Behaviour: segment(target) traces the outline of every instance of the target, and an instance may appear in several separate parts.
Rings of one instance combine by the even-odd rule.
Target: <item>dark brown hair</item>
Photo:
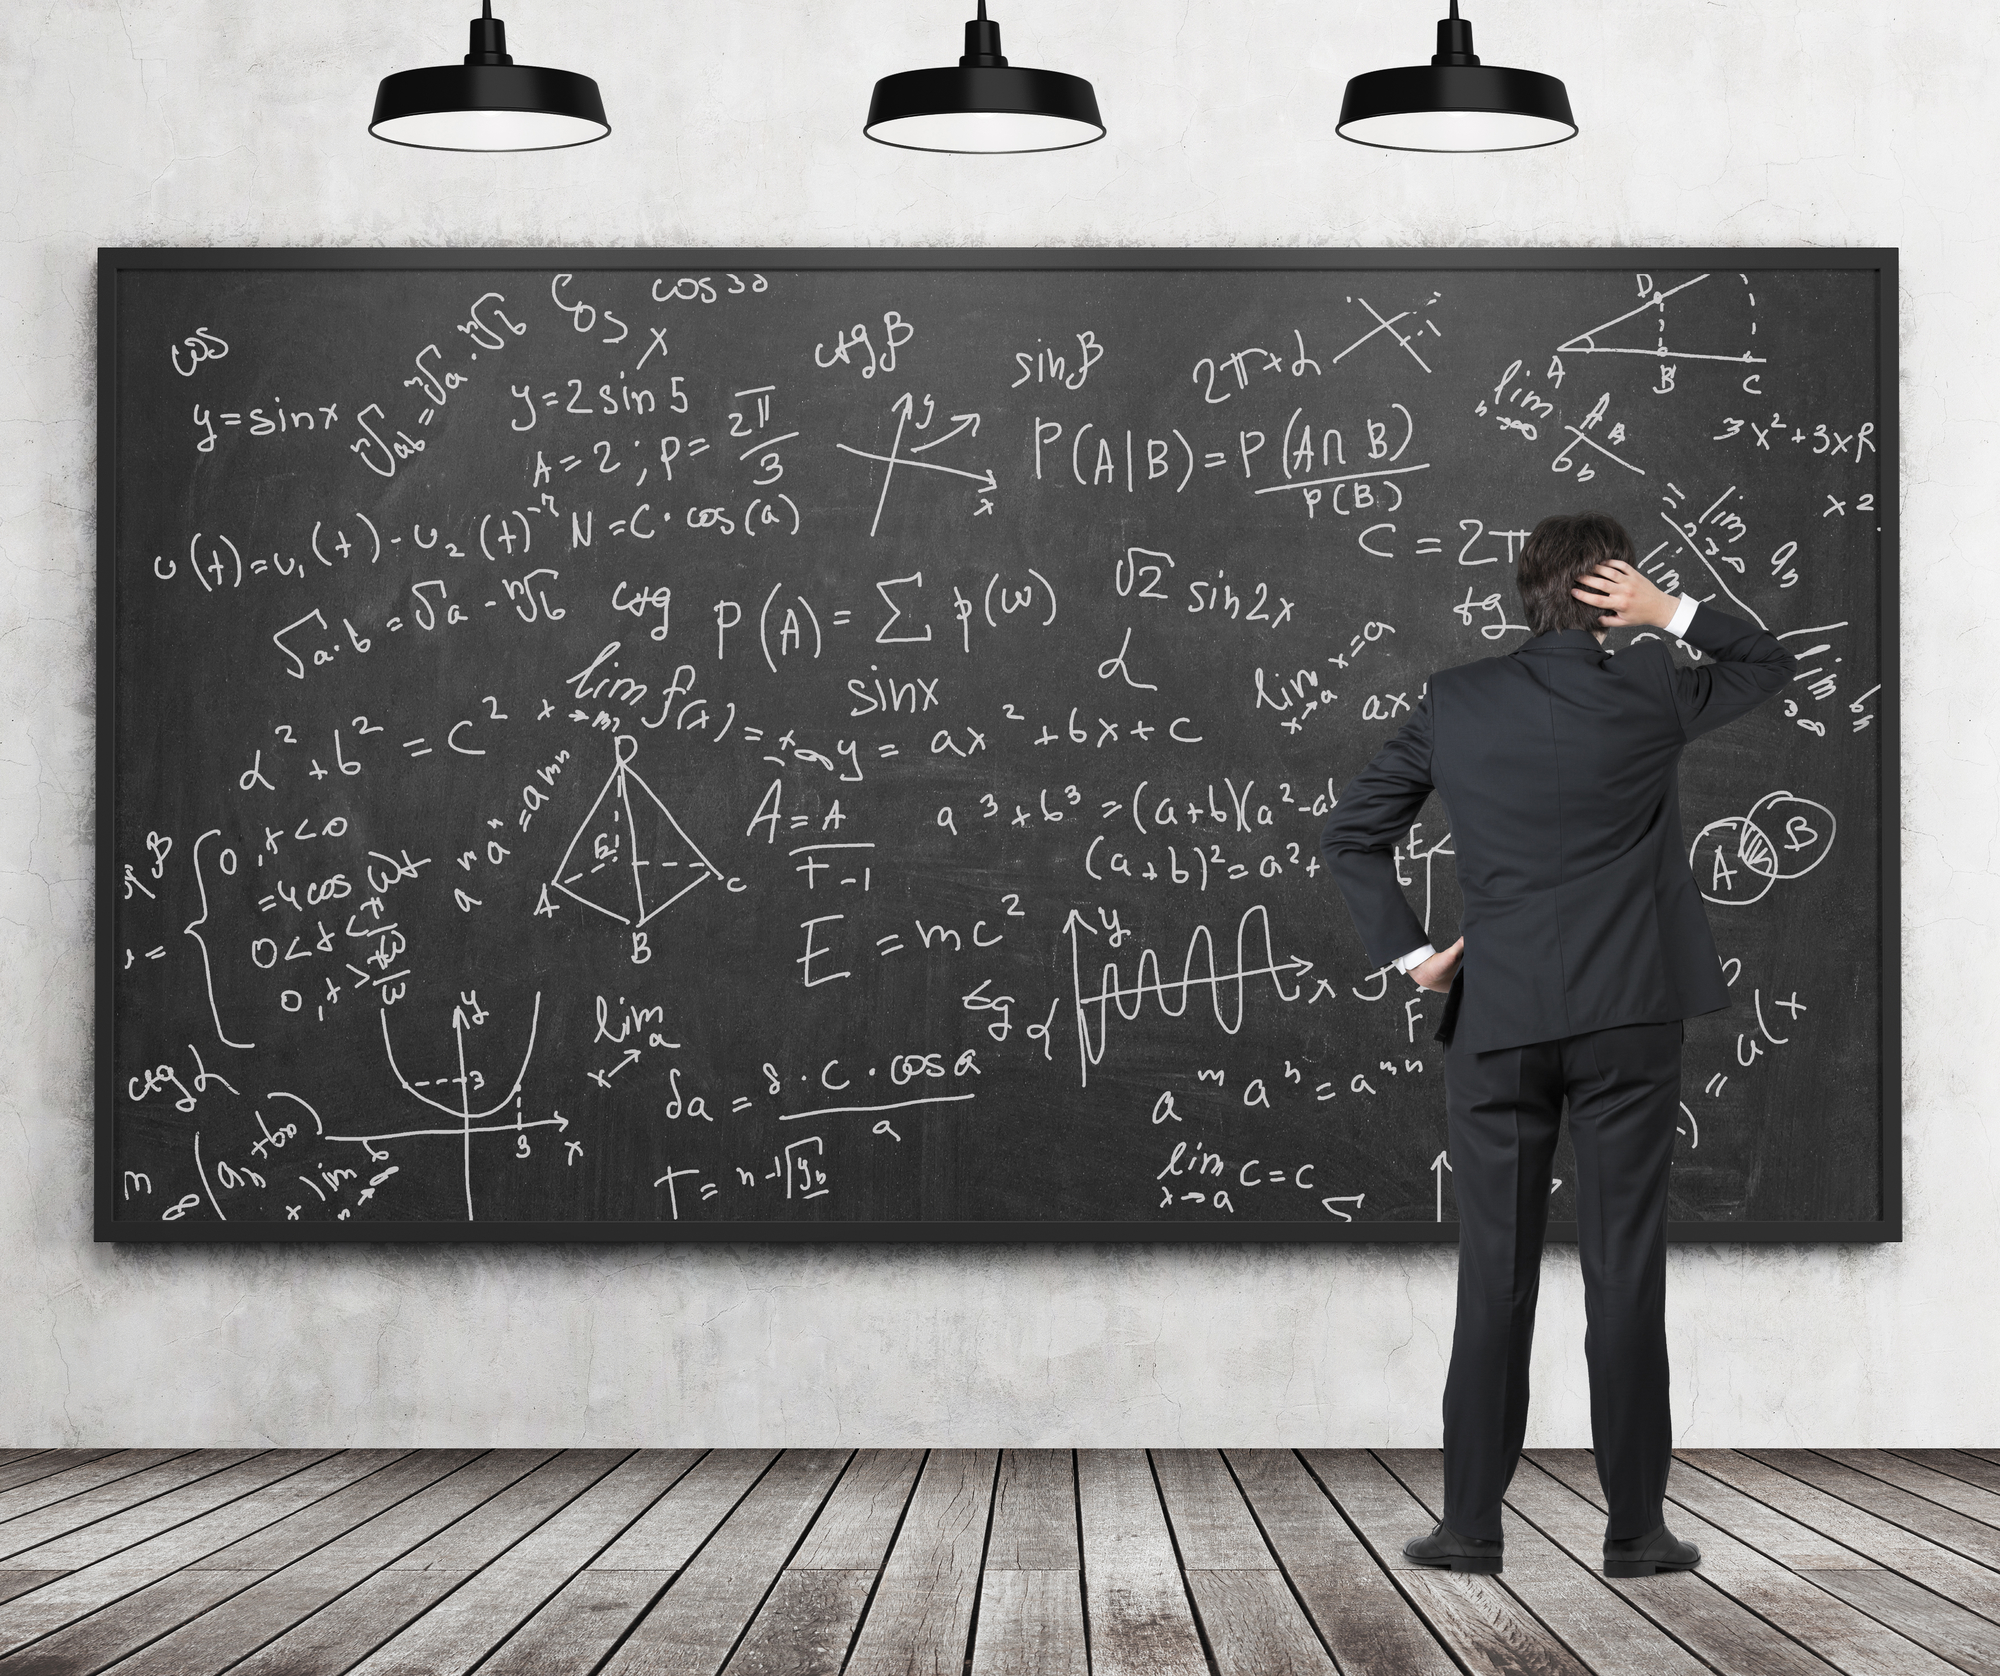
[[[1602,563],[1616,560],[1635,565],[1635,551],[1629,535],[1617,521],[1597,511],[1543,518],[1535,527],[1519,553],[1515,579],[1530,631],[1535,635],[1562,630],[1594,630],[1600,626],[1603,610],[1575,597],[1573,590],[1586,574]]]

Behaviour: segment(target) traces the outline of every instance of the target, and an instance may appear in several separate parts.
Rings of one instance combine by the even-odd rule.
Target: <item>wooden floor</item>
[[[1406,1566],[1398,1550],[1438,1512],[1441,1459],[1435,1451],[1271,1450],[47,1450],[0,1450],[0,1676],[216,1676],[435,1676],[671,1672],[681,1676],[1085,1676],[1279,1676],[1310,1672],[1629,1676],[1918,1676],[2000,1671],[2000,1450],[1687,1451],[1675,1465],[1669,1523],[1704,1553],[1700,1573],[1609,1583],[1596,1570],[1604,1523],[1591,1457],[1580,1451],[1535,1452],[1510,1494],[1504,1576],[1462,1578]]]

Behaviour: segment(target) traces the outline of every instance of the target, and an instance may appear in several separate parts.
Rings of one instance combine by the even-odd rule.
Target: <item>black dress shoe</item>
[[[1674,1537],[1664,1523],[1647,1536],[1621,1541],[1605,1540],[1603,1571],[1605,1576],[1625,1578],[1647,1576],[1663,1571],[1683,1571],[1695,1569],[1701,1556],[1697,1547]]]
[[[1410,1539],[1404,1546],[1403,1555],[1418,1564],[1463,1573],[1496,1574],[1502,1571],[1502,1542],[1460,1536],[1440,1521],[1428,1536]]]

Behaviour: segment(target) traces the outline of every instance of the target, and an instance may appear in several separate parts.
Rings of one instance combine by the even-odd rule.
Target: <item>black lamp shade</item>
[[[965,153],[1012,153],[1068,149],[1092,143],[1106,133],[1090,82],[1061,72],[1011,66],[1002,53],[999,24],[987,17],[985,0],[978,0],[977,16],[965,25],[965,54],[956,66],[916,70],[883,77],[875,86],[864,134],[879,143],[911,149]]]
[[[1456,152],[1529,149],[1559,143],[1578,133],[1563,82],[1540,72],[1474,63],[1469,65],[1419,65],[1378,70],[1353,77],[1347,86],[1336,131],[1358,143],[1391,149]]]
[[[590,77],[559,69],[513,64],[456,64],[415,69],[385,76],[379,88],[369,132],[392,143],[435,149],[470,151],[544,150],[587,144],[610,133],[596,82]]]
[[[1437,52],[1428,65],[1391,68],[1355,76],[1347,85],[1336,132],[1357,143],[1390,149],[1441,152],[1476,152],[1530,149],[1561,143],[1578,133],[1562,81],[1534,71],[1483,65],[1473,49],[1472,24],[1459,15],[1458,0],[1450,0],[1450,14],[1437,24]]]
[[[876,85],[864,130],[868,137],[885,144],[928,151],[998,153],[1067,149],[1102,139],[1105,131],[1090,81],[1064,73],[1001,64],[993,66],[957,66],[915,70],[883,77]]]
[[[558,149],[590,143],[610,133],[596,82],[587,76],[552,68],[517,65],[506,51],[505,24],[492,16],[491,0],[483,0],[481,16],[470,23],[468,53],[463,63],[428,67],[391,74],[381,81],[369,132],[390,143],[423,148],[483,152]]]

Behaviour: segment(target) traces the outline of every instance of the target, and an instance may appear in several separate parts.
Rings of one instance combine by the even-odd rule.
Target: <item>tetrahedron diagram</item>
[[[549,883],[570,898],[630,927],[642,928],[704,882],[723,877],[677,820],[672,811],[633,766],[639,744],[635,737],[619,734],[614,741],[614,765]]]

